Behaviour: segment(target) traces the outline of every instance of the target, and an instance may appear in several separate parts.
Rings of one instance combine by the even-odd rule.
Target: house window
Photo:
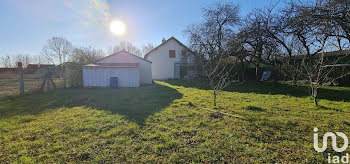
[[[169,50],[169,58],[175,58],[176,57],[175,50]]]

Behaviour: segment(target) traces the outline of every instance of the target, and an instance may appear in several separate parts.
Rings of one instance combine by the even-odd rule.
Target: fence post
[[[18,67],[18,71],[19,85],[20,94],[23,95],[24,93],[24,88],[23,73],[22,62],[19,62],[17,63]]]
[[[63,84],[64,86],[62,87],[66,88],[66,68],[67,67],[63,66]]]

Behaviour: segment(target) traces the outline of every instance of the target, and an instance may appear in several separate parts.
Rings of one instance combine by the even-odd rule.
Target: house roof
[[[120,51],[116,53],[110,55],[99,59],[93,62],[95,64],[100,61],[104,59],[109,58],[109,57],[121,54],[123,52],[124,52],[130,55],[137,57],[137,58],[141,59],[150,63],[152,63],[152,62],[140,57],[129,52],[124,50]]]
[[[328,55],[350,55],[350,50],[337,50],[339,51],[334,51],[326,52],[323,54]],[[321,54],[323,53],[319,53],[317,54]]]
[[[97,67],[112,68],[134,68],[138,66],[138,63],[96,63],[94,64],[88,64],[84,66],[87,67]]]
[[[25,68],[30,69],[36,69],[41,68],[52,67],[56,65],[53,64],[27,64],[29,65]]]
[[[350,50],[337,50],[339,51],[334,51],[324,52],[324,56],[327,57],[331,56],[335,56],[339,55],[338,56],[342,55],[347,56],[345,55],[350,55]],[[301,58],[305,56],[305,54],[301,55],[302,54],[294,56],[294,58]],[[314,55],[322,55],[322,52],[319,52]]]
[[[147,59],[150,53],[151,53],[156,50],[160,47],[166,43],[171,40],[174,40],[179,44],[184,47],[192,53],[194,53],[194,52],[178,40],[174,37],[173,36],[167,40],[163,42],[155,48],[146,54],[145,54],[144,58]]]

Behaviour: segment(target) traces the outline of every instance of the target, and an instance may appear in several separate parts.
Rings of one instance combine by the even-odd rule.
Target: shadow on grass
[[[225,89],[226,91],[230,91],[244,93],[253,93],[264,94],[275,95],[279,94],[292,96],[297,97],[306,97],[310,96],[308,90],[309,92],[309,86],[294,85],[282,83],[278,83],[274,84],[269,82],[259,82],[249,81],[240,85],[234,86],[230,86]],[[328,87],[323,87],[319,88],[319,99],[325,99],[335,101],[350,101],[350,88],[346,87],[332,87],[326,86]],[[165,82],[173,85],[186,87],[191,88],[195,88],[207,90],[211,88],[209,86],[205,80],[169,80]]]
[[[331,110],[339,112],[343,112],[343,110],[341,109],[331,108],[324,106],[320,105],[318,108],[318,109],[325,110]]]
[[[168,87],[156,84],[151,85],[138,88],[103,89],[99,88],[93,89],[61,89],[54,92],[45,93],[41,93],[17,97],[9,97],[0,101],[0,117],[5,116],[3,117],[25,114],[36,114],[47,109],[52,109],[60,107],[64,107],[85,106],[100,110],[105,110],[124,115],[128,119],[142,125],[147,117],[162,110],[171,104],[173,100],[181,98],[183,95],[176,90]]]
[[[242,109],[252,111],[262,112],[265,111],[264,109],[259,107],[253,106],[248,105],[248,106],[243,107]]]

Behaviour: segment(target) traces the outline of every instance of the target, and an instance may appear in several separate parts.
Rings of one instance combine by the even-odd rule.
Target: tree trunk
[[[274,67],[271,73],[272,75],[271,74],[273,81],[274,87],[278,86],[277,85],[278,76],[277,75],[277,71]]]
[[[314,97],[314,102],[315,106],[319,107],[317,106],[319,106],[318,103],[317,97]]]
[[[259,81],[259,75],[258,77],[259,73],[259,68],[260,67],[256,66],[256,73],[255,71],[256,75],[256,81]]]
[[[214,105],[216,108],[216,101],[217,91],[214,90],[213,93],[213,99]]]
[[[241,73],[241,81],[240,82],[245,80],[245,74],[243,70]]]
[[[314,99],[314,103],[317,108],[319,106],[317,98],[318,93],[318,89],[317,86],[312,86],[312,96]]]
[[[295,74],[294,74],[292,78],[292,83],[295,85],[297,82],[297,78]]]
[[[244,61],[241,61],[241,70],[242,68],[241,75],[241,81],[239,82],[243,81],[247,80],[245,79],[245,75],[246,69],[245,68]]]
[[[66,88],[66,67],[63,67],[63,87]]]

